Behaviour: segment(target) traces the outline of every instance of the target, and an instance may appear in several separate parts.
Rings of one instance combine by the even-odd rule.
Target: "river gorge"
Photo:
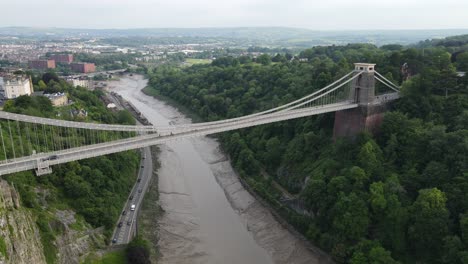
[[[268,209],[261,204],[243,187],[225,155],[221,151],[217,140],[210,137],[201,137],[171,142],[160,146],[159,159],[161,166],[158,172],[159,182],[160,204],[165,214],[159,219],[153,219],[159,227],[159,250],[161,254],[160,263],[325,263],[325,257],[320,253],[310,251],[302,240],[298,238],[281,225],[273,216]],[[187,124],[192,121],[175,108],[159,100],[145,94],[141,91],[147,84],[147,80],[139,75],[121,77],[120,81],[114,81],[109,84],[110,90],[119,94],[126,100],[130,102],[154,125],[167,125]]]

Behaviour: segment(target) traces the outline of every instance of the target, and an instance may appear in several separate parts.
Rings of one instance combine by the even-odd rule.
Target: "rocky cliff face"
[[[31,210],[21,207],[20,198],[16,190],[5,181],[0,180],[0,264],[39,264],[46,263],[39,230],[36,221],[36,217]],[[68,210],[55,210],[48,207],[46,200],[47,190],[36,190],[40,197],[39,202],[48,215],[53,215],[53,220],[48,223],[50,227],[55,233],[55,239],[52,243],[57,250],[55,263],[66,264],[80,264],[92,252],[100,248],[102,249],[106,247],[103,228],[93,229],[87,224],[82,223],[78,224],[78,230],[71,227],[77,223],[74,211]]]
[[[4,181],[0,180],[0,264],[5,264],[9,263],[16,264],[26,264],[35,263],[39,264],[46,263],[44,255],[39,232],[34,217],[31,212],[26,209],[21,207],[20,203],[19,196],[15,189],[9,185]]]
[[[58,250],[57,263],[62,264],[78,264],[84,261],[84,260],[89,253],[92,252],[98,248],[106,248],[105,239],[103,233],[104,229],[102,228],[95,229],[85,228],[79,231],[71,229],[69,226],[75,223],[76,221],[74,212],[69,210],[65,210],[63,211],[56,211],[56,216],[58,223],[64,231],[61,235],[57,236],[55,243]]]

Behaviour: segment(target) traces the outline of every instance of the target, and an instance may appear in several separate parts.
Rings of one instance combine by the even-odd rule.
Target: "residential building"
[[[68,104],[68,98],[66,94],[64,93],[55,93],[53,94],[44,94],[44,96],[48,98],[52,103],[53,106],[63,106]]]
[[[29,61],[29,67],[33,69],[44,70],[49,69],[53,69],[56,67],[55,62],[54,60],[31,60],[33,61]]]
[[[12,99],[18,97],[22,95],[30,95],[33,91],[33,87],[32,82],[28,76],[20,75],[11,75],[3,77],[3,93],[4,97],[8,99]]]
[[[95,64],[93,63],[71,63],[70,66],[71,70],[76,72],[85,73],[95,72]]]
[[[50,59],[55,60],[56,63],[62,63],[69,64],[73,62],[73,55],[71,54],[55,54],[50,56]]]
[[[67,79],[66,81],[75,87],[80,86],[88,89],[92,89],[93,87],[93,82],[91,80],[80,78],[70,78],[72,79]]]

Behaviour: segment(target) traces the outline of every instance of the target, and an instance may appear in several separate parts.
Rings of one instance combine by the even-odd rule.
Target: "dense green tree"
[[[460,221],[461,233],[463,241],[468,248],[468,213],[466,213],[461,215],[460,216]]]
[[[55,81],[57,84],[60,80],[58,76],[55,72],[51,71],[46,73],[42,75],[42,81],[46,83],[44,84],[48,84],[52,81]]]
[[[137,236],[127,245],[126,250],[126,258],[128,263],[137,264],[151,264],[150,256],[150,252],[148,242],[142,239],[141,237]]]
[[[411,223],[408,230],[409,238],[417,256],[426,259],[430,259],[438,256],[441,251],[441,246],[443,243],[443,239],[448,235],[449,213],[446,207],[446,198],[444,193],[434,187],[433,189],[421,189],[417,198],[412,207]]]
[[[256,58],[256,62],[257,62],[263,65],[269,65],[271,62],[272,61],[270,56],[267,54],[263,54],[261,55]]]
[[[354,251],[351,257],[350,262],[352,264],[370,263],[377,264],[398,264],[399,262],[394,260],[391,255],[389,251],[385,250],[377,241],[361,240],[352,250]]]
[[[272,137],[267,141],[266,146],[266,161],[265,159],[266,164],[277,164],[280,162],[281,156],[282,151],[281,142],[277,137]]]
[[[45,90],[47,87],[46,83],[42,80],[40,80],[38,84],[39,88],[39,90]]]
[[[333,209],[335,215],[333,220],[332,229],[335,234],[343,240],[357,240],[362,237],[366,234],[369,222],[368,209],[365,202],[361,199],[354,193],[352,193],[348,196],[341,193]]]
[[[377,144],[372,139],[363,145],[360,150],[357,157],[359,165],[362,167],[371,178],[377,179],[381,176],[382,164],[382,152]]]
[[[464,51],[466,52],[464,52],[460,54],[456,57],[457,67],[460,71],[468,71],[468,52]]]
[[[135,123],[136,123],[134,118],[130,112],[126,110],[122,110],[117,113],[117,122],[121,124],[130,125],[135,125]]]

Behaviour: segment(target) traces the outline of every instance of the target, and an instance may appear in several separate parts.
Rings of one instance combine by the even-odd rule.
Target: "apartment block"
[[[70,66],[71,70],[75,72],[86,73],[96,72],[95,71],[95,64],[93,63],[71,63]]]
[[[56,65],[54,60],[31,60],[33,61],[29,61],[29,67],[33,69],[44,70],[49,69],[53,69],[57,66]]]
[[[55,60],[56,63],[60,63],[69,64],[73,62],[73,58],[74,59],[72,54],[53,54],[55,55],[51,55],[50,58],[51,60]]]

